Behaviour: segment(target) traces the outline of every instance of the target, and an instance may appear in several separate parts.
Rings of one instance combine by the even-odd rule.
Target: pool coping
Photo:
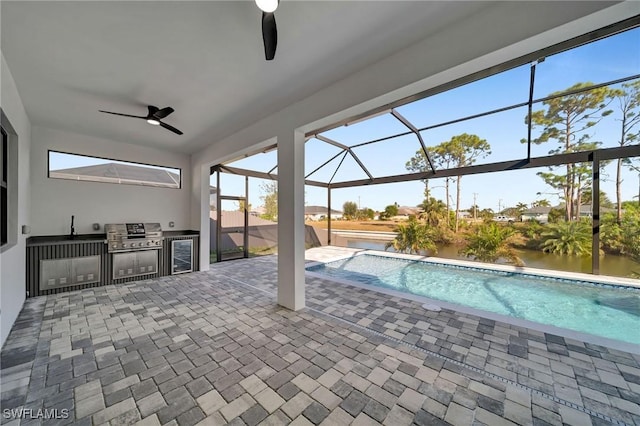
[[[498,321],[511,325],[526,328],[540,332],[552,334],[580,342],[588,343],[602,346],[631,353],[640,354],[640,344],[636,344],[582,332],[505,315],[413,294],[370,285],[341,278],[334,277],[306,270],[305,275],[312,277],[332,281],[337,283],[414,301],[466,314]],[[558,278],[625,287],[640,288],[640,280],[627,279],[638,282],[621,284],[610,279],[618,279],[614,277],[597,277],[606,279],[604,281],[594,280],[590,274],[572,273],[565,273],[557,275],[567,275],[559,277],[547,271],[543,271],[533,268],[516,267],[508,265],[490,265],[473,262],[396,253],[383,252],[375,250],[362,250],[349,255],[343,255],[323,261],[310,262],[306,264],[304,268],[335,261],[342,260],[365,254],[371,254],[408,260],[422,261],[426,263],[443,264],[449,264],[453,266],[463,266],[472,268],[506,272],[512,272],[530,275],[539,275],[545,277]]]
[[[306,264],[307,268],[315,263],[326,263],[364,254],[371,254],[381,256],[453,266],[458,266],[491,271],[496,271],[514,273],[550,278],[563,279],[591,283],[633,288],[640,289],[640,281],[639,279],[582,273],[562,271],[556,271],[527,267],[521,267],[510,265],[490,264],[478,262],[419,255],[364,249],[359,249],[350,255],[339,254],[334,258],[330,258],[322,262],[314,262]]]

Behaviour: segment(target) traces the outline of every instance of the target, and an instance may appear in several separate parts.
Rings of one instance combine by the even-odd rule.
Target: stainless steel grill
[[[107,236],[108,251],[112,259],[112,276],[113,280],[142,276],[154,276],[158,274],[159,254],[163,244],[163,236],[161,227],[159,223],[129,223],[125,224],[106,224],[105,229]]]
[[[163,236],[162,230],[159,223],[128,223],[126,224],[106,224],[105,229],[107,238],[108,252],[112,253],[138,251],[145,250],[157,250],[162,248]]]

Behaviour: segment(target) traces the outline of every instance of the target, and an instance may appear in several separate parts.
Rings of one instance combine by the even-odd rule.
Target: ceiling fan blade
[[[183,132],[170,125],[163,122],[160,122],[160,126],[173,132],[179,135],[182,135],[183,133]]]
[[[159,110],[157,107],[150,105],[148,107],[148,114],[147,118],[149,118],[154,117],[154,116]]]
[[[162,119],[166,117],[174,112],[174,109],[170,107],[165,107],[165,108],[158,110],[152,116],[158,119]]]
[[[119,113],[100,110],[98,111],[100,112],[115,115],[127,117],[143,119],[145,119],[148,117],[138,116],[132,115]]]
[[[265,58],[269,61],[274,59],[276,51],[277,45],[277,28],[274,13],[269,13],[263,12],[262,17],[262,30],[263,40],[265,52]]]

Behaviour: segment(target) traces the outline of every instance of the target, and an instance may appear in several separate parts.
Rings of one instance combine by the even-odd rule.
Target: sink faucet
[[[75,232],[74,223],[74,215],[72,215],[71,218],[71,224],[70,239],[74,239]]]

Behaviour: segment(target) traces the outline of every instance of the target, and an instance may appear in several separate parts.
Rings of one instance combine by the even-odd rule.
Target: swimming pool
[[[640,345],[640,289],[628,287],[550,278],[512,272],[507,272],[418,261],[367,254],[363,254],[345,259],[306,267],[310,271],[332,277],[403,292],[521,319],[568,329]]]

